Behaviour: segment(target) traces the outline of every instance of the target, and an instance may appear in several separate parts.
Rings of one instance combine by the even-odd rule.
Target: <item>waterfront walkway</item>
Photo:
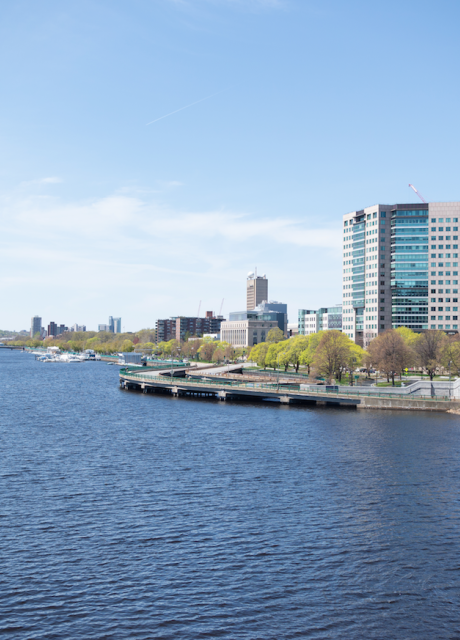
[[[120,386],[127,390],[137,390],[146,393],[168,393],[175,396],[196,396],[213,397],[223,401],[235,399],[252,399],[277,401],[283,404],[298,403],[308,403],[365,408],[418,410],[438,411],[459,410],[460,402],[444,397],[419,396],[415,397],[401,396],[401,394],[381,393],[373,388],[355,390],[351,391],[329,390],[322,388],[305,390],[296,385],[269,383],[240,382],[223,378],[209,379],[207,373],[202,372],[203,378],[171,378],[171,372],[166,369],[153,372],[124,370],[120,370]],[[184,375],[183,370],[177,370],[172,373],[177,376]],[[186,375],[194,370],[186,370]]]

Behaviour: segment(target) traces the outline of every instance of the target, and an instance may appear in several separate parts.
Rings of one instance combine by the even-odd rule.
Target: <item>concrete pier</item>
[[[362,409],[377,409],[443,411],[460,410],[460,400],[444,397],[425,397],[397,395],[386,392],[380,394],[377,388],[367,390],[365,395],[358,393],[357,389],[349,391],[326,393],[319,387],[317,392],[313,388],[301,389],[297,384],[289,388],[272,384],[240,383],[217,376],[213,379],[205,378],[175,378],[158,371],[154,374],[149,372],[120,371],[120,386],[127,390],[138,390],[144,393],[168,393],[176,397],[184,396],[195,397],[213,397],[221,401],[236,399],[264,400],[277,401],[281,404],[301,403]]]

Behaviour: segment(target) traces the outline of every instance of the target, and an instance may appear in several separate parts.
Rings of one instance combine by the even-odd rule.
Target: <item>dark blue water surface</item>
[[[155,396],[119,390],[117,368],[104,363],[42,364],[29,354],[0,350],[0,528],[0,637],[28,639],[175,639],[402,638],[460,638],[460,418],[447,414],[296,407]]]

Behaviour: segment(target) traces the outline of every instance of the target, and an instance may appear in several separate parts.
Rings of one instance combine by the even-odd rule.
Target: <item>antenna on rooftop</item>
[[[426,200],[423,197],[415,187],[415,186],[409,183],[409,185],[408,186],[412,188],[415,193],[416,193],[423,203],[427,204]]]

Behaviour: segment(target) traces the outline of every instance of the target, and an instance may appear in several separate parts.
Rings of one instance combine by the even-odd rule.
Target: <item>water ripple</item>
[[[116,368],[100,363],[55,366],[36,363],[30,355],[0,350],[0,558],[0,635],[5,638],[50,639],[189,639],[210,638],[260,640],[298,639],[460,638],[460,499],[460,433],[458,417],[441,414],[350,411],[175,398],[119,391]]]

